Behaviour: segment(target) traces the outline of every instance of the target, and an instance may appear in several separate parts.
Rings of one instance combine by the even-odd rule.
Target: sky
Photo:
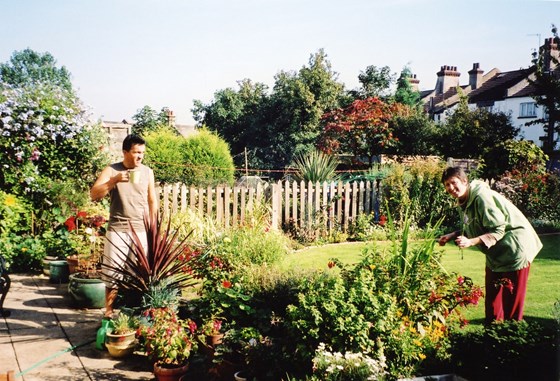
[[[173,110],[178,124],[195,124],[191,111],[194,99],[209,104],[217,91],[227,88],[238,89],[238,81],[247,79],[273,87],[275,75],[282,71],[295,72],[308,64],[311,55],[323,49],[338,79],[348,89],[359,88],[358,75],[369,66],[388,67],[397,74],[407,65],[420,81],[420,90],[434,89],[440,66],[456,66],[461,75],[460,84],[468,83],[468,72],[476,61],[486,73],[495,67],[504,72],[530,66],[531,53],[551,35],[551,23],[560,26],[560,0],[231,0],[0,0],[0,62],[8,62],[14,52],[30,48],[40,53],[49,52],[55,57],[58,66],[65,66],[72,74],[72,83],[82,101],[90,110],[92,118],[110,121],[132,120],[133,115],[146,104],[158,111],[164,106]]]

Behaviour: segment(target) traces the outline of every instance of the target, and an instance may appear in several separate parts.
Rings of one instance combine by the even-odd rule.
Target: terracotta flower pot
[[[161,381],[179,381],[182,376],[185,375],[188,369],[189,365],[188,363],[182,366],[166,366],[156,362],[153,370],[156,380]]]

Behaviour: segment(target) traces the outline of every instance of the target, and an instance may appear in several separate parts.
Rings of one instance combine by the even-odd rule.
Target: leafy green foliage
[[[159,127],[169,126],[169,119],[168,114],[169,110],[167,107],[163,107],[159,113],[154,110],[149,106],[147,105],[142,108],[138,110],[136,114],[131,117],[135,122],[132,128],[132,133],[140,136],[145,137],[148,133],[156,131]]]
[[[159,127],[152,131],[145,133],[144,138],[146,141],[146,151],[145,164],[149,166],[153,169],[156,181],[162,183],[174,183],[183,181],[182,173],[183,155],[182,150],[185,137],[177,135],[175,131],[169,127]]]
[[[200,129],[197,134],[190,136],[183,141],[181,149],[182,157],[182,162],[185,166],[182,171],[183,175],[183,182],[190,185],[203,186],[222,184],[233,184],[234,167],[228,144],[216,134],[205,129]]]
[[[245,148],[248,166],[260,169],[272,169],[283,168],[293,160],[294,156],[310,151],[314,148],[316,139],[320,132],[320,119],[324,112],[336,108],[343,95],[343,85],[338,82],[324,51],[320,50],[310,58],[308,65],[295,72],[282,71],[275,76],[275,83],[271,94],[267,94],[267,87],[259,83],[254,84],[248,80],[239,82],[239,90],[227,89],[216,92],[212,103],[205,105],[196,100],[193,112],[197,122],[220,134],[230,145],[238,166],[245,164]]]
[[[397,87],[394,98],[396,102],[407,105],[413,107],[419,106],[420,100],[420,93],[414,90],[411,85],[409,79],[413,76],[409,67],[405,67],[402,71],[397,81]]]
[[[332,346],[333,350],[343,352],[348,351],[369,354],[383,352],[387,358],[388,369],[392,377],[401,378],[415,374],[424,359],[429,356],[446,358],[447,330],[456,315],[449,314],[459,306],[477,302],[481,294],[480,289],[464,278],[447,273],[439,264],[439,254],[434,249],[435,242],[434,235],[419,243],[409,244],[406,228],[401,241],[394,240],[390,250],[382,251],[371,245],[364,251],[362,260],[355,266],[347,268],[337,259],[333,259],[330,264],[331,272],[302,280],[302,285],[298,287],[298,301],[287,308],[286,322],[290,337],[298,338],[293,351],[297,356],[298,361],[307,361],[313,357],[315,349],[321,343]],[[335,271],[338,267],[342,268],[340,274]]]
[[[5,235],[0,238],[0,252],[6,261],[9,267],[11,272],[21,272],[36,271],[42,269],[42,260],[46,255],[46,251],[41,237],[28,235],[15,235],[14,233]]]
[[[379,68],[373,65],[370,65],[357,76],[361,86],[359,89],[350,91],[351,98],[366,99],[375,97],[387,100],[389,96],[391,86],[394,82],[395,78],[395,74],[391,73],[390,68],[386,66]]]
[[[487,381],[501,379],[516,381],[528,380],[536,377],[545,380],[557,379],[560,369],[557,361],[558,341],[558,332],[555,328],[544,326],[537,322],[519,321],[506,321],[504,322],[495,322],[490,325],[464,331],[456,331],[451,336],[451,356],[450,363],[454,372],[468,379]]]
[[[40,83],[48,83],[64,89],[67,91],[72,91],[72,86],[70,78],[70,72],[63,66],[59,68],[56,65],[56,60],[49,52],[39,53],[28,48],[22,51],[15,51],[12,55],[9,62],[0,64],[0,82],[11,85],[15,87],[22,87],[30,85],[36,85]]]
[[[481,174],[484,179],[497,180],[507,172],[510,172],[515,170],[523,172],[534,171],[544,172],[548,156],[537,146],[532,142],[523,140],[519,141],[511,139],[500,143],[493,147],[491,147],[484,153],[482,158],[484,163]]]
[[[233,162],[227,143],[217,135],[204,128],[199,129],[196,133],[186,138],[182,136],[177,135],[171,127],[164,126],[146,134],[147,149],[146,162],[154,171],[157,181],[163,183],[174,183],[179,182],[196,186],[205,186],[223,184],[231,184],[233,180],[234,169]]]
[[[0,164],[2,168],[0,175],[0,182],[4,191],[24,198],[32,205],[37,221],[46,224],[50,221],[50,211],[55,207],[61,207],[56,201],[62,196],[57,192],[59,183],[73,182],[73,192],[86,191],[95,179],[95,175],[107,164],[108,158],[104,149],[107,142],[107,137],[101,126],[88,124],[84,108],[74,94],[57,86],[39,84],[21,88],[5,88],[0,95],[0,125],[4,133],[0,137]],[[39,224],[35,228],[36,233],[42,231],[43,227]]]
[[[390,166],[391,172],[382,182],[383,197],[384,203],[381,209],[385,215],[391,215],[397,226],[403,226],[407,211],[414,227],[424,228],[431,225],[442,216],[444,220],[444,226],[453,227],[459,222],[452,198],[448,196],[441,182],[441,174],[444,168],[443,163],[418,160],[407,167],[401,164],[394,164]]]
[[[493,147],[501,142],[516,138],[521,128],[513,126],[510,116],[502,112],[496,113],[490,112],[484,109],[469,110],[467,102],[467,97],[462,95],[458,107],[440,127],[441,133],[438,140],[445,143],[441,148],[441,154],[446,157],[467,158],[479,158],[489,147]]]

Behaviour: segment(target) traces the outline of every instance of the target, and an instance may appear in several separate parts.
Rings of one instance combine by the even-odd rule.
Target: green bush
[[[382,192],[383,201],[381,209],[383,214],[391,215],[397,226],[402,226],[405,219],[410,219],[414,227],[425,228],[431,226],[443,216],[443,227],[455,228],[459,222],[453,199],[447,194],[441,182],[441,175],[445,164],[422,161],[417,161],[408,165],[396,164],[391,165],[391,171],[382,182]]]
[[[201,186],[205,186],[223,184],[232,184],[234,177],[234,166],[228,144],[221,138],[217,135],[205,129],[200,129],[197,133],[185,139],[182,146],[183,162],[185,166],[183,170],[183,182],[190,185]]]
[[[149,166],[153,169],[156,182],[163,183],[175,183],[183,181],[182,175],[183,167],[183,157],[182,148],[185,138],[177,134],[175,130],[167,126],[162,126],[153,131],[147,133],[144,137],[146,141],[146,155],[145,164]]]
[[[0,126],[3,132],[0,138],[0,184],[3,191],[24,198],[33,208],[36,226],[32,227],[34,234],[40,234],[44,230],[50,228],[50,209],[60,206],[57,202],[58,192],[52,183],[72,181],[74,190],[86,192],[98,173],[108,162],[106,147],[108,139],[100,124],[92,124],[88,121],[85,108],[73,92],[57,87],[44,84],[36,84],[20,88],[4,87],[0,95]]]
[[[470,380],[478,380],[482,381],[499,380],[521,381],[534,379],[547,380],[557,380],[560,372],[558,357],[559,330],[555,327],[544,326],[535,321],[505,321],[503,322],[495,322],[488,326],[482,326],[463,331],[456,331],[450,336],[451,346],[451,358],[449,362],[452,371]]]
[[[41,238],[27,235],[17,236],[12,234],[0,238],[0,252],[4,257],[10,269],[10,271],[15,273],[20,272],[38,271],[42,269],[42,261],[46,255],[46,251]]]

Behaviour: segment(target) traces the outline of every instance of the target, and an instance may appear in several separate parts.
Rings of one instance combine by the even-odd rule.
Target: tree
[[[493,147],[489,147],[482,157],[484,164],[482,168],[481,176],[486,179],[491,180],[497,180],[507,172],[517,171],[524,174],[531,172],[536,172],[540,173],[544,172],[548,158],[546,154],[544,154],[543,150],[530,141],[520,141],[511,139],[501,142]]]
[[[266,146],[269,142],[262,137],[267,135],[263,124],[266,119],[266,108],[270,98],[267,94],[268,87],[261,83],[253,83],[249,78],[238,82],[239,90],[228,88],[214,92],[214,101],[206,105],[198,100],[194,101],[193,115],[199,126],[205,126],[218,134],[229,143],[233,155],[237,166],[243,166],[245,158],[244,153],[246,148],[253,156],[255,147]],[[261,168],[260,164],[253,160],[249,160],[252,167]]]
[[[343,109],[338,109],[324,115],[323,120],[324,127],[319,142],[319,149],[328,154],[351,154],[357,162],[366,157],[371,167],[375,156],[383,152],[390,146],[395,144],[396,140],[390,128],[389,122],[393,117],[406,113],[407,109],[401,105],[385,103],[377,98],[368,98],[364,100],[356,100],[349,106]]]
[[[528,77],[529,83],[533,85],[536,91],[534,98],[537,104],[543,107],[546,113],[543,117],[527,123],[527,125],[536,124],[545,124],[545,138],[543,146],[543,150],[547,153],[552,153],[558,139],[554,136],[560,134],[560,68],[558,55],[553,53],[560,47],[560,40],[555,25],[552,25],[553,38],[546,41],[544,45],[540,47],[539,54],[533,58],[533,63],[535,66],[535,78]]]
[[[162,108],[159,113],[149,106],[147,105],[142,108],[138,110],[136,114],[131,117],[135,122],[132,128],[132,133],[140,136],[144,136],[150,132],[154,131],[158,129],[158,127],[165,126],[169,125],[169,110],[166,106]]]
[[[390,88],[394,81],[395,74],[391,73],[389,66],[378,68],[376,66],[370,65],[358,75],[358,79],[361,85],[362,86],[358,89],[350,91],[350,95],[354,98],[363,99],[377,97],[386,100],[389,98],[390,92]]]
[[[408,113],[399,114],[392,118],[389,123],[390,128],[396,141],[394,145],[388,146],[385,153],[400,155],[435,155],[439,154],[440,144],[437,143],[437,129],[435,124],[423,110],[416,108],[411,108]]]
[[[439,141],[444,143],[441,147],[441,153],[446,157],[469,158],[476,159],[480,157],[487,149],[507,140],[516,138],[521,128],[513,126],[510,116],[502,112],[494,113],[484,109],[469,110],[466,96],[462,94],[458,107],[440,127]]]
[[[21,87],[34,84],[41,82],[46,83],[63,88],[68,91],[72,91],[72,86],[70,78],[70,73],[65,66],[58,68],[55,59],[49,52],[39,53],[28,48],[22,51],[15,51],[12,55],[9,62],[0,64],[0,78],[1,82],[17,87]]]
[[[405,67],[401,73],[397,81],[397,88],[394,97],[395,101],[409,106],[415,107],[419,105],[421,99],[419,92],[413,89],[408,79],[413,75],[408,67]]]
[[[267,94],[267,86],[258,83],[254,84],[249,80],[239,82],[239,90],[229,89],[221,90],[215,93],[213,102],[206,105],[196,100],[193,112],[198,124],[204,124],[211,130],[219,133],[230,145],[237,164],[244,164],[246,149],[248,164],[253,168],[268,170],[283,168],[291,162],[295,155],[308,152],[315,149],[316,140],[320,133],[320,122],[323,112],[339,107],[340,101],[344,96],[343,85],[336,80],[337,74],[333,71],[324,51],[321,50],[311,56],[308,66],[304,66],[297,72],[282,71],[275,76],[275,82],[271,95]]]

